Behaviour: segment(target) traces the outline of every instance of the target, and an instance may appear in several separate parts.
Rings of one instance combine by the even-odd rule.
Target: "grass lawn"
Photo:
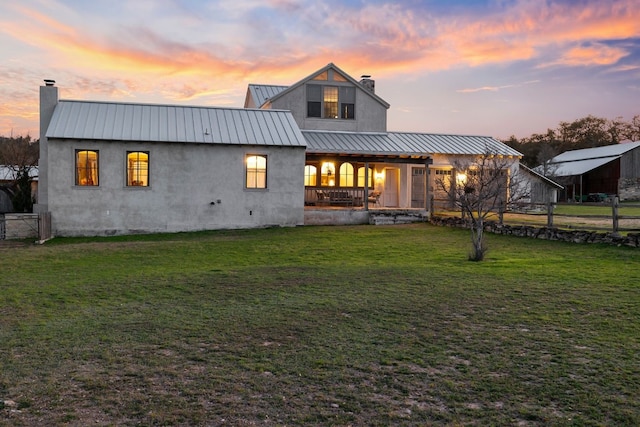
[[[43,425],[273,425],[387,426],[392,425],[575,425],[640,426],[640,252],[634,248],[575,244],[488,235],[489,254],[481,264],[467,261],[469,231],[419,224],[403,226],[316,227],[232,231],[92,239],[56,239],[42,246],[0,247],[0,426]]]

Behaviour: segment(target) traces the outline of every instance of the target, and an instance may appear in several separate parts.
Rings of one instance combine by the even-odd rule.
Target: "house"
[[[621,142],[623,143],[592,148],[566,151],[553,158],[544,167],[547,175],[565,186],[565,190],[560,197],[562,201],[600,201],[607,195],[617,195],[620,200],[640,200],[640,142]],[[538,166],[536,170],[541,173],[543,166]]]
[[[208,229],[303,225],[304,196],[303,175],[305,141],[290,112],[278,110],[261,110],[58,100],[58,89],[51,80],[41,87],[40,192],[36,212],[51,211],[52,233],[60,236],[93,235],[187,231]]]
[[[228,108],[59,100],[55,82],[48,81],[40,88],[41,114],[39,202],[34,209],[38,212],[51,212],[53,235],[101,235],[313,224],[367,223],[372,209],[417,210],[428,216],[431,200],[440,198],[435,181],[453,176],[455,159],[472,158],[490,152],[510,160],[510,174],[518,170],[521,154],[491,137],[400,132],[387,131],[387,111],[390,105],[375,93],[375,81],[365,75],[359,82],[331,63],[290,86],[250,84],[247,90],[244,108]]]
[[[306,140],[305,179],[305,205],[310,206],[327,203],[325,194],[348,194],[354,206],[364,205],[365,209],[372,193],[377,196],[375,207],[430,210],[430,198],[439,199],[445,197],[437,191],[436,179],[452,175],[454,160],[482,155],[490,152],[510,159],[513,173],[517,171],[521,153],[490,137],[400,132],[387,131],[387,111],[390,105],[375,94],[375,81],[367,74],[357,81],[331,62],[324,67],[290,86],[281,86],[250,84],[246,93],[245,106],[263,109],[277,108],[291,111]],[[340,197],[335,204],[344,203],[344,197]]]

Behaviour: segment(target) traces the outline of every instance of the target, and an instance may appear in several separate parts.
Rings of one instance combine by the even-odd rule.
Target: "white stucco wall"
[[[52,233],[58,236],[103,235],[160,232],[173,232],[212,229],[302,225],[304,221],[304,196],[303,173],[305,153],[304,147],[242,146],[230,146],[203,144],[157,143],[128,143],[109,141],[85,141],[49,140],[49,209],[52,214]],[[75,186],[74,159],[76,149],[99,150],[99,187]],[[150,152],[149,187],[126,187],[126,151],[146,151]],[[267,155],[267,190],[245,189],[245,154]]]

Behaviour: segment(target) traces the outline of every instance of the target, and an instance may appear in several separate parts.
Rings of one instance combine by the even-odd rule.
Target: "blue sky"
[[[45,78],[56,79],[62,98],[242,107],[248,83],[289,85],[332,62],[357,79],[364,73],[376,80],[376,93],[391,104],[387,122],[390,130],[489,135],[499,138],[524,137],[591,114],[611,119],[618,117],[629,120],[640,112],[640,9],[637,0],[514,0],[458,1],[416,0],[392,1],[219,0],[215,1],[139,0],[23,0],[0,3],[0,134],[38,134],[38,87]]]

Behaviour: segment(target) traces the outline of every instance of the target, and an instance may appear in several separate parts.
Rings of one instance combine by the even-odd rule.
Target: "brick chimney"
[[[38,166],[38,202],[34,207],[34,212],[39,213],[48,211],[48,142],[46,136],[47,131],[55,109],[59,101],[58,89],[55,85],[55,80],[44,80],[45,85],[40,87],[40,140],[39,144],[40,150]]]

